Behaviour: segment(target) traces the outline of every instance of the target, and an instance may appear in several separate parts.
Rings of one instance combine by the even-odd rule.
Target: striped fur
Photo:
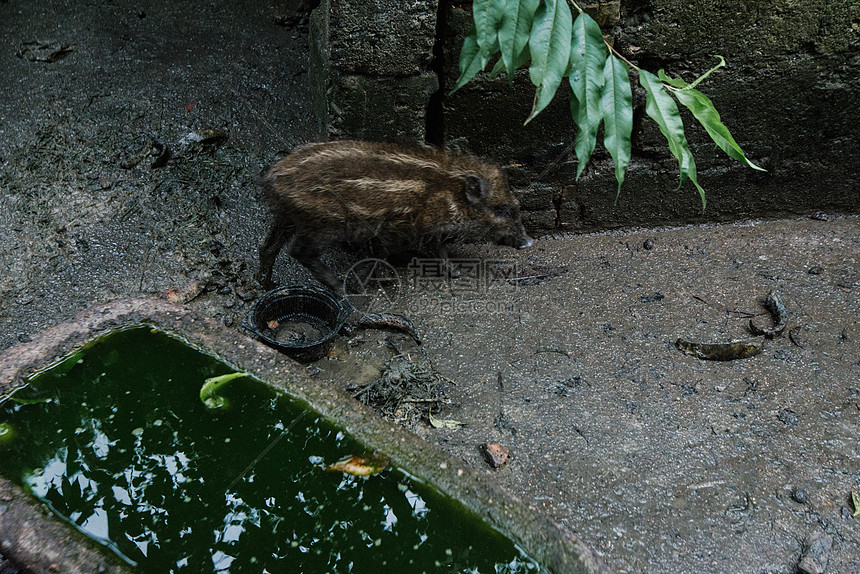
[[[272,215],[272,224],[268,236],[260,250],[260,282],[271,286],[272,267],[279,252],[292,236],[290,253],[309,268],[324,284],[336,289],[341,283],[318,259],[319,253],[336,244],[374,244],[389,252],[426,245],[442,251],[447,242],[456,240],[501,242],[517,247],[525,247],[531,244],[520,220],[518,203],[511,193],[502,170],[472,157],[456,157],[434,148],[354,141],[309,144],[300,148],[270,168],[263,178],[264,199]]]

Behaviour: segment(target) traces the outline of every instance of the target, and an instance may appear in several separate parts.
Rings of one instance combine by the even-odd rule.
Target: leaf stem
[[[688,88],[695,88],[699,83],[705,79],[712,73],[718,69],[726,66],[725,59],[720,55],[713,55],[720,60],[720,63],[715,66],[706,72],[689,85]]]
[[[581,7],[573,0],[567,0],[567,3],[573,7],[582,15],[583,11]]]
[[[615,54],[619,58],[625,62],[631,67],[638,71],[642,70],[626,58],[617,51],[609,42],[604,39],[604,42],[609,49],[611,53]]]

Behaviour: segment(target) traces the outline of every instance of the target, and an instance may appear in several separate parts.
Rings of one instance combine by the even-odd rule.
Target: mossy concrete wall
[[[437,1],[431,0],[322,0],[310,17],[310,66],[309,75],[321,140],[352,138],[380,141],[384,140],[421,141],[425,139],[428,100],[439,88],[437,75],[430,70],[436,31]]]
[[[802,4],[786,0],[627,0],[584,3],[625,58],[650,71],[662,70],[690,81],[717,63],[714,54],[724,55],[729,65],[713,74],[698,87],[712,99],[723,120],[752,161],[768,170],[762,173],[744,167],[723,155],[690,115],[682,110],[690,147],[696,159],[700,183],[707,192],[707,211],[691,183],[678,190],[678,167],[655,123],[644,114],[644,92],[634,80],[633,156],[619,199],[612,161],[599,143],[585,174],[576,182],[576,160],[571,148],[576,134],[570,115],[566,81],[547,110],[527,126],[522,125],[531,108],[534,91],[526,70],[519,70],[513,83],[483,74],[452,96],[448,93],[457,80],[460,45],[471,24],[470,2],[443,0],[438,19],[433,17],[436,1],[391,3],[386,0],[323,0],[312,29],[315,45],[329,47],[314,49],[318,71],[315,82],[321,129],[325,137],[410,140],[431,137],[434,143],[484,156],[508,166],[511,182],[523,202],[525,223],[534,231],[588,229],[795,215],[818,211],[857,211],[860,204],[860,142],[860,4],[855,0],[811,0]],[[371,32],[383,11],[387,16],[388,36],[374,32],[360,41],[350,18],[363,18]],[[431,98],[437,72],[439,91]],[[439,39],[434,55],[432,33]],[[348,3],[354,10],[337,12]],[[378,42],[397,47],[384,50]],[[318,24],[328,17],[329,27]]]

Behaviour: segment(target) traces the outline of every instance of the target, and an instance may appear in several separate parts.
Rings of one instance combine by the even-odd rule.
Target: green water
[[[30,381],[29,386],[0,404],[0,421],[13,429],[12,440],[0,441],[0,473],[24,486],[51,507],[54,512],[147,573],[168,572],[329,573],[534,572],[540,569],[508,540],[447,499],[396,469],[365,479],[324,471],[323,466],[349,454],[365,454],[361,445],[296,402],[249,378],[236,379],[221,390],[232,406],[225,412],[209,412],[200,400],[200,390],[205,378],[233,372],[229,367],[160,332],[140,328],[113,334]]]

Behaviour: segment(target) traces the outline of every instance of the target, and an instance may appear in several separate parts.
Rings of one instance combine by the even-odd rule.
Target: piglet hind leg
[[[257,278],[265,290],[274,287],[274,283],[272,280],[273,267],[277,257],[280,252],[289,239],[293,236],[294,231],[291,226],[279,225],[276,220],[272,225],[266,238],[259,250],[260,265]]]
[[[291,255],[311,271],[316,278],[323,284],[335,293],[341,294],[344,293],[344,283],[335,273],[320,260],[320,256],[322,251],[319,247],[309,242],[304,242],[297,238],[291,249]]]

